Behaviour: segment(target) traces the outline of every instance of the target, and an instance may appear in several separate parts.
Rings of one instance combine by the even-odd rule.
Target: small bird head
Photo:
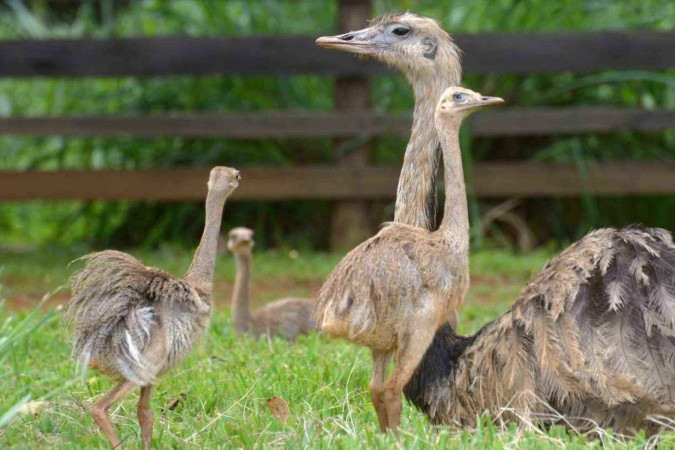
[[[221,192],[225,195],[229,195],[238,187],[241,176],[238,170],[229,167],[217,166],[211,170],[207,188],[211,191]]]
[[[250,253],[255,243],[253,238],[254,234],[254,231],[245,227],[236,227],[229,232],[227,246],[230,251],[235,254],[247,252]]]
[[[442,29],[434,19],[415,13],[408,12],[386,14],[372,21],[369,27],[335,36],[325,36],[317,39],[316,44],[324,48],[339,50],[372,57],[400,70],[415,79],[430,75],[446,74],[449,70],[448,82],[459,83],[461,76],[461,68],[459,51],[449,34]]]
[[[483,96],[479,93],[473,91],[459,86],[453,86],[446,89],[441,96],[437,106],[436,113],[437,117],[448,117],[462,119],[469,115],[475,111],[484,107],[504,103],[503,98]]]

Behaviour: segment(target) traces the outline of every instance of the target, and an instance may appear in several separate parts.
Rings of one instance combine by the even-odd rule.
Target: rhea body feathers
[[[404,391],[407,398],[427,414],[434,423],[472,426],[481,413],[488,412],[510,421],[529,423],[562,423],[580,431],[598,426],[611,427],[620,432],[633,433],[642,428],[653,430],[657,426],[648,420],[651,415],[675,416],[675,247],[669,232],[659,229],[621,228],[594,231],[552,259],[527,285],[509,311],[470,337],[457,336],[447,324],[439,331]]]
[[[458,258],[454,252],[448,252],[444,236],[440,233],[398,223],[388,223],[378,234],[359,245],[344,258],[326,280],[319,294],[317,310],[324,313],[316,318],[323,331],[329,335],[346,338],[355,343],[383,351],[390,351],[395,348],[397,337],[409,324],[400,322],[401,317],[434,316],[439,324],[453,316],[456,307],[463,298],[469,283],[468,264],[468,249]]]
[[[90,366],[117,380],[126,379],[140,386],[154,384],[158,377],[183,359],[208,328],[210,321],[211,305],[209,293],[200,293],[187,282],[159,269],[145,266],[135,258],[122,252],[108,250],[81,257],[86,265],[72,276],[71,285],[73,296],[68,305],[67,318],[74,321],[73,352],[84,369]]]

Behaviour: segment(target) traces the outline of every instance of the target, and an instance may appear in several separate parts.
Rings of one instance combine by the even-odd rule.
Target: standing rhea
[[[386,14],[372,21],[370,27],[335,36],[319,37],[316,42],[321,47],[372,57],[403,72],[414,91],[415,102],[411,135],[405,154],[397,191],[394,221],[430,230],[436,230],[436,185],[440,154],[440,140],[433,121],[436,103],[447,86],[459,85],[461,80],[461,68],[459,52],[452,39],[432,18],[408,12]],[[457,323],[456,311],[448,318],[454,328]]]
[[[276,335],[292,342],[298,336],[315,330],[316,326],[311,316],[315,301],[311,299],[295,298],[285,298],[266,305],[252,313],[250,309],[250,284],[253,241],[253,230],[243,227],[236,227],[229,232],[227,247],[236,257],[236,276],[232,300],[234,330],[240,333],[250,332],[255,336],[265,335],[269,336]]]
[[[206,220],[202,237],[186,276],[178,278],[156,268],[144,266],[140,261],[125,253],[109,250],[83,256],[86,265],[71,277],[70,282],[73,296],[67,305],[66,318],[74,322],[73,353],[83,368],[90,367],[120,382],[94,405],[92,412],[95,421],[115,448],[120,442],[108,416],[108,407],[139,386],[141,391],[138,407],[138,417],[143,447],[151,448],[153,416],[150,404],[151,391],[159,376],[182,360],[206,331],[210,323],[212,282],[216,258],[217,244],[223,209],[227,197],[237,188],[240,178],[239,171],[226,167],[215,167],[210,173],[206,203]]]
[[[397,223],[390,223],[377,234],[354,249],[339,263],[321,289],[315,312],[321,330],[333,336],[341,337],[371,349],[374,362],[374,372],[370,384],[371,398],[378,416],[381,430],[391,429],[395,431],[400,423],[401,393],[438,329],[451,315],[463,299],[469,283],[468,257],[469,245],[469,224],[459,139],[459,129],[463,119],[478,108],[503,102],[500,98],[486,97],[461,87],[452,87],[441,96],[436,115],[436,124],[441,132],[446,197],[443,220],[437,231],[432,232],[425,229]],[[394,370],[385,382],[387,363],[393,354],[395,358]]]

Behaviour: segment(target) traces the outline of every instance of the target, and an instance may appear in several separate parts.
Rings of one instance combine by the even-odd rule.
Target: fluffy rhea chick
[[[132,256],[118,251],[108,250],[87,255],[81,258],[86,264],[70,278],[72,296],[66,308],[66,319],[74,323],[73,354],[84,369],[90,367],[118,381],[117,385],[95,404],[92,411],[94,419],[114,447],[121,445],[107,412],[111,405],[139,386],[142,393],[137,407],[143,448],[151,448],[153,418],[150,402],[151,391],[160,376],[183,359],[207,330],[210,322],[212,281],[216,258],[217,242],[225,200],[238,186],[240,178],[239,171],[226,167],[216,167],[210,173],[206,203],[206,219],[203,234],[190,267],[184,277],[176,277],[157,268],[145,266]]]
[[[374,370],[370,385],[371,398],[378,416],[381,430],[389,428],[395,431],[400,423],[402,389],[410,378],[439,327],[450,319],[458,305],[463,301],[469,282],[469,222],[458,130],[464,118],[480,108],[502,102],[500,98],[486,97],[459,86],[448,89],[441,97],[436,110],[436,124],[442,145],[446,199],[443,220],[437,231],[391,222],[377,234],[354,249],[337,265],[321,289],[315,310],[315,316],[321,330],[330,335],[343,338],[371,349],[374,361]],[[388,362],[393,354],[395,362],[391,375],[386,379]]]
[[[253,230],[243,227],[238,227],[231,230],[228,235],[228,248],[236,258],[236,277],[232,300],[233,318],[233,325],[236,332],[243,333],[250,332],[257,337],[261,335],[276,335],[292,342],[298,336],[315,330],[316,325],[312,318],[312,311],[315,303],[314,299],[298,298],[286,298],[274,301],[251,313],[250,300],[250,287],[252,259],[252,250],[255,243],[253,237]]]

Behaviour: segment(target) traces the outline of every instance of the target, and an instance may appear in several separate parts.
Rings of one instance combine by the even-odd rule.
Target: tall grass
[[[286,109],[331,110],[333,80],[319,76],[261,77],[179,77],[156,78],[0,80],[0,115],[137,114],[176,112],[256,111]],[[214,2],[210,0],[136,0],[123,7],[110,0],[102,10],[87,2],[68,20],[57,18],[43,3],[8,0],[0,13],[0,39],[70,37],[96,37],[153,36],[175,34],[196,36],[305,34],[311,36],[335,32],[336,2],[317,2],[313,0],[271,0]],[[239,167],[254,165],[281,166],[328,163],[352,146],[348,143],[336,151],[329,140],[278,141],[272,140],[249,142],[210,139],[60,138],[2,137],[0,170],[138,168],[227,164]],[[669,0],[588,1],[500,0],[475,0],[468,2],[421,0],[376,0],[376,13],[392,10],[412,10],[438,18],[446,29],[455,32],[511,32],[646,29],[666,30],[675,27],[675,5]],[[34,202],[17,205],[0,205],[0,234],[15,242],[86,242],[92,245],[156,245],[163,241],[192,241],[199,233],[199,203],[160,204],[67,202],[55,204]],[[612,105],[651,108],[675,108],[675,83],[672,72],[630,71],[581,75],[567,74],[524,76],[467,76],[464,84],[480,91],[506,97],[510,106]],[[555,201],[531,207],[529,219],[541,235],[570,240],[594,226],[643,222],[668,228],[675,197],[642,197],[626,199],[587,198],[582,201]],[[674,160],[675,156],[675,132],[649,134],[627,133],[558,137],[552,139],[511,141],[508,157],[573,163],[582,168],[603,160],[632,159]],[[319,247],[326,245],[330,206],[329,202],[296,201],[243,203],[228,207],[228,220],[256,228],[261,246],[280,245]],[[375,109],[386,111],[410,111],[412,94],[401,77],[380,77],[372,83]],[[387,138],[374,143],[372,157],[374,164],[400,164],[405,142],[401,139]],[[501,159],[504,146],[502,139],[473,139],[470,155],[474,161]],[[476,214],[489,205],[475,202],[472,207]]]
[[[46,295],[36,308],[22,317],[15,315],[6,310],[1,289],[0,292],[0,367],[13,367],[13,373],[3,373],[1,385],[5,397],[0,405],[0,429],[7,425],[16,415],[31,399],[31,395],[22,379],[21,368],[24,362],[15,356],[17,348],[22,345],[40,328],[51,321],[55,315],[54,311],[43,313],[41,309],[42,304],[47,300],[50,294]]]

